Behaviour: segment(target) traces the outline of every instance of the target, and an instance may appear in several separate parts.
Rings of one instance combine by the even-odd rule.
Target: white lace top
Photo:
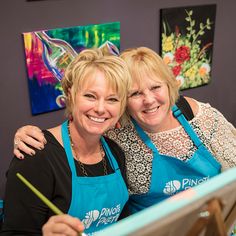
[[[236,166],[236,130],[231,123],[228,122],[220,112],[208,104],[197,102],[199,107],[198,114],[189,122],[200,139],[222,166],[222,171],[232,167]],[[132,123],[130,123],[119,129],[115,129],[108,131],[107,135],[121,146],[125,152],[126,157],[127,175],[130,193],[136,194],[147,193],[149,190],[151,177],[152,163],[152,153],[140,139],[135,130]],[[167,131],[156,133],[147,133],[159,151],[160,154],[164,154],[185,161],[191,158],[196,149],[196,148],[192,141],[186,133],[183,127],[179,125],[179,127]]]

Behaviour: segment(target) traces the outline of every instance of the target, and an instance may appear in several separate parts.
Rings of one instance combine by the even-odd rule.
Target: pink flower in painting
[[[173,66],[172,71],[176,78],[177,75],[178,76],[181,70],[182,69],[180,65],[174,67]]]
[[[181,46],[178,48],[177,49],[174,55],[175,55],[176,62],[180,63],[181,65],[184,61],[188,61],[190,58],[190,48],[186,46]]]

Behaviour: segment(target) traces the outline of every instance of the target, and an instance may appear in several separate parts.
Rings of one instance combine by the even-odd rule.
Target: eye
[[[116,97],[112,97],[108,98],[108,101],[113,103],[118,102],[119,102],[119,99]]]
[[[156,91],[160,89],[161,87],[161,85],[154,85],[156,86],[152,86],[151,89],[152,91]]]
[[[161,88],[161,85],[156,85],[151,88],[153,90]]]
[[[95,99],[96,98],[95,95],[94,95],[90,93],[87,93],[83,95],[85,97],[91,99]]]
[[[136,91],[132,92],[129,96],[130,97],[137,97],[141,95],[142,94],[141,91]]]

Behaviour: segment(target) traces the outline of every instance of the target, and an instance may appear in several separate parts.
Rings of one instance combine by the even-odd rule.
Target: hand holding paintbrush
[[[73,227],[73,221],[77,220],[77,219],[68,215],[64,215],[64,213],[59,209],[47,198],[38,190],[26,179],[21,175],[22,174],[16,173],[17,177],[30,189],[31,189],[33,193],[41,199],[56,215],[62,215],[62,216],[55,218],[57,217],[51,217],[44,227],[46,231],[48,229],[46,228],[52,227],[49,225],[54,224],[55,226],[55,223],[62,223],[66,224],[71,227]],[[86,234],[84,233],[78,232],[78,236],[86,236]]]

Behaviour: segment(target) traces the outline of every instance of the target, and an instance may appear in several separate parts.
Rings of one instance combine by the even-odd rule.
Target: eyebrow
[[[92,93],[97,95],[98,94],[96,90],[87,89],[82,92],[84,93]],[[119,97],[118,91],[117,93],[107,94],[109,95],[105,97],[115,96]]]

